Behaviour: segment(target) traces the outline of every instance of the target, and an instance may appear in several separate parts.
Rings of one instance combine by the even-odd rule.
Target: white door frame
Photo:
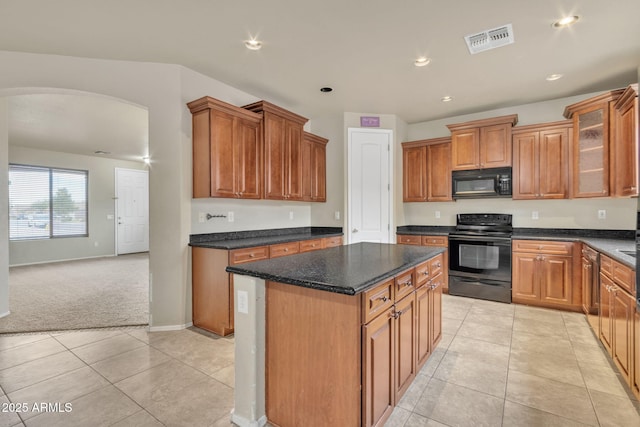
[[[146,169],[136,169],[115,167],[114,170],[114,198],[114,230],[115,236],[114,243],[115,241],[114,253],[116,256],[119,255],[119,241],[118,236],[119,232],[118,221],[118,211],[119,207],[118,202],[118,171],[124,171],[145,172],[147,175],[147,188],[148,197],[150,191],[148,187],[149,180],[148,177],[149,171]],[[147,229],[150,230],[150,218],[149,220],[150,213],[147,205]],[[149,240],[149,235],[146,239]],[[150,290],[151,293],[151,287]]]
[[[352,175],[351,165],[352,151],[352,135],[354,132],[363,133],[369,133],[386,134],[389,136],[388,181],[389,186],[388,197],[388,211],[389,218],[388,243],[394,243],[395,228],[394,207],[394,154],[394,144],[393,129],[363,128],[348,127],[347,132],[347,162],[346,166],[347,174],[347,189],[346,193],[347,201],[347,212],[346,219],[347,229],[345,234],[348,244],[353,241],[352,230],[352,220],[351,215],[352,211],[351,207],[352,199],[351,189]]]

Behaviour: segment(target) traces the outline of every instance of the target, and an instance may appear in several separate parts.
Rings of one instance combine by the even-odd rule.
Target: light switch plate
[[[606,219],[606,210],[598,210],[598,219]]]
[[[538,220],[539,218],[539,212],[537,211],[532,211],[532,213],[531,218],[535,220]]]
[[[234,222],[234,213],[233,211],[229,211],[227,217],[228,218],[228,222]]]

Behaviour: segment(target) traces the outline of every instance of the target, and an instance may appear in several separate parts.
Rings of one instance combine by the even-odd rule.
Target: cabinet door
[[[387,418],[391,415],[394,407],[394,363],[393,324],[392,309],[377,317],[363,327],[363,338],[364,342],[363,349],[363,426],[382,426]]]
[[[427,149],[427,197],[428,201],[451,201],[452,197],[451,193],[452,189],[451,182],[451,143],[436,144],[429,145]]]
[[[310,170],[311,176],[311,200],[315,202],[326,202],[326,145],[321,143],[314,143],[311,148],[311,166]],[[308,173],[304,169],[303,174]]]
[[[630,380],[632,369],[633,335],[633,326],[636,301],[633,297],[617,287],[613,293],[613,331],[612,356],[614,361],[625,378],[628,385]]]
[[[310,201],[312,192],[312,177],[313,173],[312,168],[312,162],[313,142],[309,139],[305,137],[302,142],[301,149],[302,172],[302,194],[303,200]]]
[[[581,258],[582,266],[581,284],[582,292],[582,308],[584,313],[588,315],[590,314],[590,307],[594,306],[595,301],[592,301],[591,289],[591,285],[593,280],[593,264],[588,258],[583,257]]]
[[[418,146],[420,147],[403,148],[403,202],[418,202],[427,201],[427,177],[428,173],[427,168],[427,146]]]
[[[566,198],[568,193],[568,171],[569,159],[568,155],[569,133],[568,129],[561,129],[559,130],[546,130],[540,131],[539,144],[539,171],[538,175],[539,185],[539,197],[547,199],[559,199]]]
[[[233,332],[233,287],[230,276],[225,270],[228,264],[228,251],[208,248],[192,247],[192,293],[193,325],[223,336]]]
[[[600,335],[600,339],[602,343],[611,355],[612,350],[613,334],[613,297],[610,289],[613,289],[613,282],[606,276],[600,273],[600,303],[599,307]]]
[[[451,135],[452,139],[451,148],[452,170],[461,170],[476,169],[480,167],[480,151],[479,146],[480,142],[480,130],[476,128],[465,130],[453,131]]]
[[[539,192],[539,158],[539,132],[530,132],[514,135],[513,140],[513,199],[534,199],[538,198]]]
[[[448,275],[443,273],[431,279],[432,281],[429,292],[429,303],[430,325],[430,345],[431,349],[435,348],[441,339],[442,335],[442,293],[445,286]]]
[[[540,300],[543,302],[556,305],[571,305],[572,301],[572,281],[573,277],[572,270],[572,258],[560,256],[541,255],[539,260],[540,284]]]
[[[634,350],[633,355],[634,359],[633,368],[633,377],[631,382],[631,386],[632,390],[636,397],[636,398],[640,398],[640,312],[636,312],[634,316]]]
[[[540,301],[540,288],[538,276],[538,271],[539,267],[538,260],[539,254],[523,253],[513,253],[512,260],[512,298],[514,302],[521,302],[526,303],[532,301]]]
[[[429,298],[430,290],[430,283],[416,290],[416,339],[417,361],[416,371],[419,371],[431,354],[431,348],[430,331],[431,327],[430,322],[430,302]]]
[[[192,150],[193,188],[192,193],[194,198],[205,198],[211,196],[211,132],[210,124],[211,116],[211,112],[207,109],[193,113],[192,118],[193,135],[192,136]]]
[[[285,168],[285,199],[290,200],[303,200],[302,191],[303,186],[302,173],[302,144],[303,128],[300,124],[287,121],[285,125],[286,131]]]
[[[285,196],[285,184],[286,144],[285,140],[286,130],[286,120],[283,118],[265,111],[264,116],[264,146],[265,184],[264,197],[267,199],[273,199],[282,200]]]
[[[233,115],[212,109],[210,113],[211,117],[210,168],[210,180],[211,184],[210,193],[211,197],[236,197],[236,180],[234,170],[235,165],[234,156],[234,138],[236,121]]]
[[[604,102],[591,107],[586,108],[573,114],[575,132],[574,136],[573,197],[603,197],[609,195],[609,113],[608,102]]]
[[[615,117],[615,137],[613,143],[613,147],[615,170],[615,192],[615,196],[634,196],[638,195],[638,134],[637,118],[638,102],[636,95],[631,102],[627,102],[621,110],[616,110]]]
[[[242,119],[236,119],[235,150],[234,156],[236,181],[236,189],[239,198],[256,199],[262,198],[262,156],[261,129],[259,122],[254,122]]]
[[[396,363],[395,384],[395,402],[398,402],[402,396],[406,391],[415,377],[416,373],[416,300],[413,292],[396,304],[395,334],[396,340],[395,359]]]
[[[500,125],[488,126],[480,128],[480,140],[479,153],[480,167],[485,168],[506,167],[512,165],[512,155],[511,124],[498,124]]]

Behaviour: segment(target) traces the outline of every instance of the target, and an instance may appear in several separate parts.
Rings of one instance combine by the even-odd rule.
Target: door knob
[[[357,233],[359,230],[356,228],[355,227],[352,231],[352,233]]]

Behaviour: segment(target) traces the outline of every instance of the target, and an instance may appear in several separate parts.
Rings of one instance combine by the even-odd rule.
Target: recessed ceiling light
[[[568,26],[573,24],[579,20],[579,16],[567,16],[553,23],[553,27],[560,28]]]
[[[426,57],[419,57],[414,61],[414,65],[417,67],[422,67],[427,65],[430,63],[431,59]]]
[[[454,99],[450,96],[445,96],[441,98],[441,101],[444,102],[449,102],[453,100]]]
[[[320,88],[320,91],[324,93],[327,93],[332,92],[333,89],[330,87],[324,87]]]
[[[247,48],[251,50],[260,50],[262,46],[262,42],[258,40],[254,39],[248,39],[250,40],[245,40],[244,43]]]
[[[546,77],[547,82],[548,81],[554,81],[559,79],[563,77],[563,75],[561,74],[551,74]]]
[[[111,152],[101,150],[97,150],[93,152],[95,153],[93,154],[104,155],[111,154]]]

